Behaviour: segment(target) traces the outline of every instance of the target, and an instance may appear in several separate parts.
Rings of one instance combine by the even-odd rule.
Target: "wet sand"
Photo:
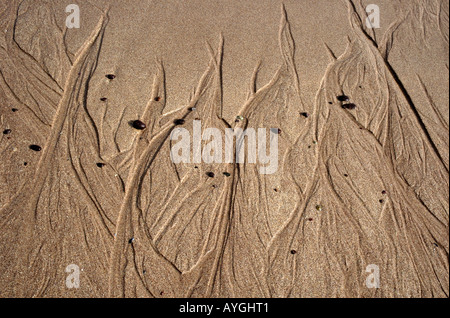
[[[365,7],[373,2],[353,0],[313,1],[214,1],[210,0],[174,1],[79,1],[81,28],[67,29],[65,9],[72,1],[11,1],[0,2],[0,184],[0,297],[449,297],[449,83],[448,0],[378,1],[381,28],[367,28]],[[202,129],[276,129],[278,140],[278,166],[273,174],[262,174],[257,163],[173,163],[171,134],[180,127],[193,134],[198,120]],[[366,284],[374,267],[379,271],[378,289]],[[79,287],[67,284],[74,268],[79,270]]]

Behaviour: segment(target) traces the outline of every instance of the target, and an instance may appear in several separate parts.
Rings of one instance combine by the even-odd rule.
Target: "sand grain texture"
[[[10,132],[0,135],[0,297],[449,297],[449,205],[448,0],[379,1],[384,15],[382,29],[367,29],[364,0],[313,1],[227,1],[217,2],[145,1],[82,1],[83,25],[79,31],[65,28],[65,2],[16,0],[0,2],[0,124]],[[278,128],[278,171],[273,174],[261,174],[258,165],[247,163],[172,163],[170,134],[179,126],[193,132],[194,120],[200,120],[202,128]],[[380,289],[366,288],[366,267],[372,263],[380,267]],[[68,289],[66,267],[71,264],[81,267],[80,288]],[[337,97],[346,94],[357,108],[344,108]],[[322,19],[324,12],[336,12],[328,24],[310,24]],[[195,19],[204,13],[217,13],[217,21]],[[140,120],[147,126],[142,130],[130,126],[131,120]],[[183,36],[186,24],[190,24],[192,37]],[[28,149],[32,144],[41,146],[41,152]],[[262,32],[252,22],[257,16]],[[175,12],[182,6],[183,16]]]

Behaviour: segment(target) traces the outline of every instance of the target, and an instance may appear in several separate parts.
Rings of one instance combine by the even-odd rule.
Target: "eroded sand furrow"
[[[380,38],[378,31],[365,28],[362,2],[346,0],[349,22],[348,40],[339,57],[325,43],[330,59],[310,107],[300,85],[309,74],[300,74],[296,54],[303,49],[304,40],[291,30],[286,8],[282,6],[279,33],[279,65],[269,81],[257,90],[260,62],[252,75],[248,98],[229,123],[223,117],[223,62],[227,44],[221,34],[217,48],[207,44],[206,68],[188,102],[170,113],[165,111],[168,104],[166,64],[158,60],[148,100],[137,117],[146,126],[135,130],[127,122],[127,106],[117,106],[114,98],[102,98],[102,104],[90,104],[91,88],[103,94],[117,89],[115,76],[98,81],[96,76],[109,19],[107,9],[76,55],[71,55],[65,42],[66,30],[59,28],[49,1],[39,12],[32,2],[16,0],[0,6],[5,37],[0,39],[0,99],[20,108],[20,118],[1,113],[0,124],[17,129],[22,124],[23,149],[33,142],[42,147],[21,179],[14,165],[24,156],[6,134],[0,138],[1,178],[12,186],[0,192],[0,296],[69,297],[449,297],[449,260],[448,148],[448,119],[429,77],[416,73],[412,75],[427,103],[418,103],[418,95],[410,91],[411,83],[398,69],[393,54],[406,54],[402,33],[424,42],[424,50],[432,50],[436,36],[448,44],[448,6],[441,1],[395,2],[400,14]],[[278,165],[275,174],[262,174],[258,163],[195,162],[196,130],[199,126],[204,136],[206,128],[228,129],[266,128],[276,131]],[[194,150],[189,162],[173,163],[170,152],[176,143],[170,136],[183,127],[191,137],[189,144]],[[75,264],[83,270],[81,289],[68,289],[65,284],[68,264]],[[366,288],[367,265],[380,268],[382,289]],[[45,19],[44,26],[32,28],[32,39],[20,33],[25,20]],[[128,127],[129,139],[125,145],[120,134]],[[236,144],[241,141],[232,139],[232,159],[236,159]],[[201,150],[210,144],[208,140],[200,140]],[[348,95],[349,101],[338,101],[339,95]],[[352,102],[354,107],[341,107]]]

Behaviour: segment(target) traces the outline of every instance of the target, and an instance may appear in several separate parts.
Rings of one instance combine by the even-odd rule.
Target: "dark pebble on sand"
[[[342,105],[342,108],[347,109],[348,109],[352,110],[356,108],[356,105],[352,103],[348,103],[350,104],[346,104]]]
[[[295,250],[291,250],[290,253],[294,255],[295,254],[298,252]]]
[[[138,130],[144,130],[146,127],[146,123],[145,125],[142,121],[138,120],[136,120],[132,122],[132,127]]]
[[[101,168],[105,166],[105,164],[103,163],[97,163],[97,165],[96,163],[97,167]]]
[[[306,112],[301,112],[300,115],[306,118],[310,117],[308,116],[310,115]]]
[[[387,194],[387,192],[388,191],[384,190],[381,192],[383,195]]]
[[[342,102],[345,102],[350,100],[351,99],[347,96],[345,95],[341,95],[337,97],[338,100]]]
[[[42,149],[40,146],[36,145],[30,145],[29,148],[30,149],[37,152],[41,151]]]
[[[11,134],[12,130],[11,129],[7,129],[3,131],[3,134],[6,135]]]
[[[177,125],[182,125],[186,122],[185,121],[184,119],[176,119],[175,121],[174,119],[174,124]]]
[[[226,172],[224,172],[223,175],[227,177],[230,177],[232,175],[230,173]]]
[[[107,100],[107,98],[105,97],[99,99],[103,102],[106,102]]]
[[[116,76],[112,74],[107,74],[106,77],[107,79],[112,80],[116,78]]]
[[[161,100],[161,97],[156,97],[153,99],[157,102]]]
[[[211,178],[214,178],[215,174],[212,172],[208,172],[206,175]]]
[[[19,110],[16,108],[12,108],[11,110],[12,112],[16,112]]]

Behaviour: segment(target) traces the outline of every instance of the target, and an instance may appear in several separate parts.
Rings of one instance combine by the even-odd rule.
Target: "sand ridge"
[[[435,93],[447,94],[448,74],[437,74],[437,80],[412,61],[431,49],[439,60],[422,62],[432,69],[448,67],[448,4],[444,1],[412,2],[394,1],[399,15],[380,34],[366,26],[363,1],[337,1],[334,5],[343,11],[348,34],[339,53],[325,41],[317,42],[329,64],[323,69],[310,69],[321,77],[311,101],[307,74],[299,71],[304,65],[297,57],[305,50],[292,25],[298,22],[288,3],[279,5],[278,55],[269,78],[262,62],[252,65],[253,73],[249,74],[245,101],[239,109],[229,108],[226,90],[239,84],[225,80],[228,35],[219,33],[203,47],[206,58],[205,68],[187,102],[177,107],[168,104],[177,93],[168,88],[171,58],[156,57],[144,100],[130,109],[119,107],[117,91],[125,72],[103,64],[117,13],[128,9],[116,3],[92,7],[89,31],[75,53],[71,53],[67,29],[60,26],[49,0],[38,4],[16,0],[0,5],[2,34],[0,38],[0,75],[1,125],[10,132],[1,135],[0,247],[0,295],[18,297],[449,297],[448,103]],[[172,163],[170,134],[180,126],[192,132],[194,120],[201,121],[202,128],[278,128],[278,172],[262,175],[256,165],[247,163]],[[44,32],[28,45],[23,44],[27,35],[18,25],[31,22],[34,11],[45,17]],[[79,288],[67,288],[65,268],[72,263],[82,268]],[[367,288],[368,265],[377,265],[381,274],[380,288]],[[129,120],[140,120],[146,127],[133,128]],[[408,36],[424,44],[411,49]],[[409,61],[414,72],[406,73]],[[260,84],[262,71],[267,82]],[[31,143],[42,148],[32,151]]]

